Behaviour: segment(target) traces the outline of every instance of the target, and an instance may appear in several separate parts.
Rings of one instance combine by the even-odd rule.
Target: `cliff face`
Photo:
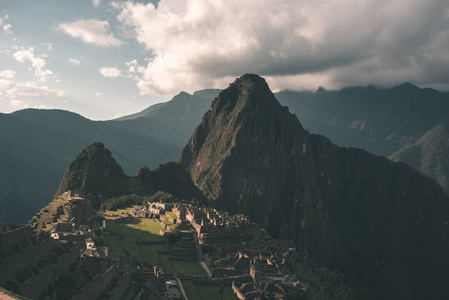
[[[128,181],[127,176],[122,169],[112,157],[111,152],[105,148],[102,143],[96,142],[85,148],[70,162],[62,179],[56,195],[60,195],[67,190],[73,190],[83,194],[100,194],[104,196],[114,196],[127,190]]]
[[[127,176],[116,162],[110,151],[106,149],[102,143],[96,142],[82,150],[72,161],[69,165],[62,179],[56,195],[60,195],[68,190],[75,191],[85,196],[90,196],[96,199],[105,199],[109,197],[113,197],[130,194],[145,195],[152,195],[158,191],[163,191],[181,199],[191,200],[196,199],[202,201],[204,197],[202,193],[194,184],[191,179],[189,174],[180,164],[172,162],[160,165],[153,170],[143,167],[137,172],[135,176]],[[101,203],[93,203],[96,207]]]
[[[269,230],[273,237],[292,240],[303,248],[321,264],[342,273],[354,284],[367,289],[378,299],[433,298],[438,299],[449,294],[441,276],[449,275],[449,266],[446,258],[449,245],[447,237],[448,227],[448,198],[435,183],[404,164],[399,164],[355,148],[339,148],[322,136],[309,134],[301,125],[295,116],[279,104],[263,79],[256,75],[245,74],[234,82],[216,98],[181,154],[180,161],[191,173],[193,180],[217,208],[236,213],[244,213]]]

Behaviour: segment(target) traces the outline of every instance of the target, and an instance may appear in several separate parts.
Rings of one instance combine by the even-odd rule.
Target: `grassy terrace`
[[[168,225],[171,229],[175,229],[176,225],[177,224],[174,224],[167,220],[163,220],[164,224]]]
[[[220,292],[221,286],[214,286],[210,285],[196,284],[191,280],[181,280],[182,284],[188,298],[194,300],[202,300],[217,299],[221,299],[221,295]],[[225,300],[234,300],[238,299],[232,291],[231,285],[226,285],[224,289],[223,298]]]
[[[166,273],[175,273],[187,275],[208,275],[198,262],[196,257],[187,258],[183,261],[171,254],[171,249],[165,247],[165,237],[160,235],[160,231],[163,227],[159,223],[152,219],[139,218],[128,220],[124,223],[114,221],[119,217],[120,213],[127,213],[129,208],[111,212],[111,217],[103,212],[98,214],[106,218],[106,227],[112,233],[103,235],[109,250],[109,256],[117,260],[123,253],[125,249],[134,255],[140,256],[146,261],[163,268]],[[130,260],[126,258],[121,260],[120,268],[125,269]],[[136,244],[136,241],[145,241],[158,242],[162,243],[149,245],[141,244]]]
[[[54,218],[56,217],[59,206],[64,206],[67,202],[67,197],[58,196],[60,197],[56,198],[46,206],[39,211],[30,221],[30,222],[37,231],[40,230],[48,231],[53,227],[53,223],[55,222]],[[68,221],[68,215],[65,213],[59,216],[56,221],[59,222],[64,222]]]
[[[106,242],[109,249],[109,255],[113,258],[117,259],[122,254],[124,249],[126,249],[133,254],[141,256],[145,259],[148,257],[141,254],[138,247],[136,244],[136,240],[143,241],[165,241],[165,238],[161,236],[159,232],[162,228],[159,223],[158,223],[152,219],[139,219],[131,219],[125,223],[119,223],[110,219],[106,221],[106,225],[109,230],[117,234],[105,234]],[[151,245],[152,247],[160,246],[165,250],[164,245]],[[147,261],[151,262],[153,261],[149,260]]]
[[[174,219],[178,219],[177,218],[176,214],[171,211],[169,211],[165,213],[170,217]]]
[[[128,208],[119,209],[115,211],[109,211],[110,215],[110,216],[104,211],[100,211],[96,214],[104,217],[109,220],[114,220],[118,218],[121,214],[127,215],[129,211],[132,207],[126,207]]]

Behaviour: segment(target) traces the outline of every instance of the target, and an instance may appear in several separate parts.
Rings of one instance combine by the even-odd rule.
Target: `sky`
[[[87,0],[0,0],[0,112],[7,113],[26,108],[61,109],[73,111],[93,120],[111,119],[140,111],[153,104],[169,100],[181,91],[191,92],[207,88],[225,88],[243,73],[257,73],[265,78],[273,91],[288,89],[314,91],[320,86],[331,91],[349,86],[367,86],[389,87],[405,82],[411,82],[421,87],[429,87],[444,91],[449,91],[449,0],[256,0],[175,0],[131,1]]]

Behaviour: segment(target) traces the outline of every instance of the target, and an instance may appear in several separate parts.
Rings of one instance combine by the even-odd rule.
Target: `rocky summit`
[[[449,267],[448,258],[449,200],[440,187],[405,164],[392,162],[359,149],[336,146],[323,136],[310,134],[301,125],[297,118],[278,102],[263,78],[252,74],[245,74],[220,93],[211,106],[182,152],[179,160],[190,172],[193,180],[216,208],[235,213],[243,213],[267,229],[276,238],[291,240],[322,265],[342,273],[351,284],[368,290],[373,297],[379,299],[449,299],[449,288],[444,280],[449,277]]]
[[[71,162],[67,168],[55,196],[59,196],[69,190],[84,196],[88,196],[94,207],[98,208],[103,200],[109,198],[132,194],[149,196],[154,194],[159,191],[168,193],[180,199],[202,201],[204,197],[202,193],[193,183],[188,172],[179,163],[171,162],[160,165],[153,170],[143,167],[137,172],[135,176],[127,176],[119,165],[112,156],[111,152],[103,146],[104,144],[96,142],[82,150]]]

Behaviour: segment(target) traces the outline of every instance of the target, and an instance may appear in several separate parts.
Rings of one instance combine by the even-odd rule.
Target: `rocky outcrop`
[[[148,196],[152,195],[158,191],[166,192],[180,199],[193,200],[191,199],[203,200],[204,197],[202,193],[193,183],[188,172],[179,163],[171,162],[160,165],[153,170],[143,167],[137,172],[135,176],[127,176],[112,156],[111,152],[105,148],[102,143],[96,142],[81,151],[72,161],[67,168],[56,194],[58,196],[69,190],[84,196],[93,201],[94,207],[99,207],[101,201],[111,197],[134,194],[144,196]]]
[[[188,143],[183,150],[179,160],[190,172],[195,183],[212,202],[215,207],[235,213],[243,213],[266,228],[276,238],[288,239],[293,241],[321,264],[344,274],[348,280],[357,286],[368,289],[376,299],[420,299],[425,298],[442,299],[449,296],[449,290],[442,280],[449,272],[447,253],[449,246],[447,234],[449,227],[448,207],[449,199],[435,183],[404,164],[392,162],[386,159],[355,148],[339,148],[323,136],[310,134],[303,128],[296,117],[279,104],[263,79],[256,75],[246,74],[235,81],[216,98]]]
[[[69,189],[84,194],[91,194],[107,196],[115,196],[124,193],[128,193],[127,189],[128,181],[127,176],[117,162],[113,159],[109,150],[105,149],[104,144],[97,142],[85,148],[71,161],[62,179],[56,195],[60,195]]]

